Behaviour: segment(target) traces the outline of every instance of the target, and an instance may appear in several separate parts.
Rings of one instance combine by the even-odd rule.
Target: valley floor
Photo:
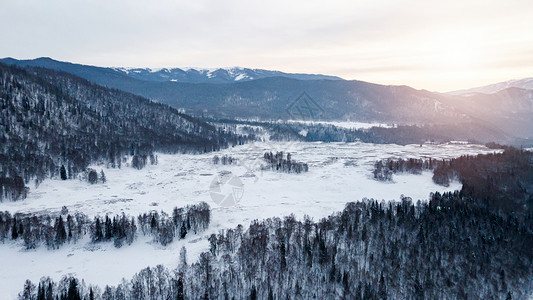
[[[467,154],[472,155],[496,151],[480,145],[465,144],[421,145],[409,145],[405,146],[350,143],[258,142],[213,153],[198,155],[158,155],[159,165],[149,165],[140,171],[124,165],[119,169],[108,169],[102,165],[91,166],[97,170],[104,169],[108,182],[93,185],[77,180],[62,181],[58,179],[45,180],[38,188],[32,187],[28,197],[25,201],[0,203],[0,211],[31,213],[58,213],[64,205],[71,213],[82,212],[90,216],[123,213],[134,216],[152,210],[164,211],[171,214],[173,208],[205,201],[212,207],[212,219],[209,229],[200,235],[189,234],[185,240],[177,240],[166,247],[153,243],[146,237],[140,237],[131,245],[116,249],[111,243],[94,245],[88,240],[72,245],[65,245],[58,250],[48,250],[43,246],[31,251],[22,250],[24,246],[10,242],[0,245],[0,256],[5,258],[0,275],[0,299],[14,299],[26,279],[36,282],[43,276],[51,276],[55,281],[68,273],[74,275],[88,283],[102,285],[119,283],[122,278],[129,278],[143,267],[162,264],[168,267],[177,266],[181,246],[187,247],[189,261],[195,261],[200,252],[208,250],[207,236],[222,229],[232,228],[241,223],[246,228],[252,220],[286,216],[292,213],[298,218],[308,215],[316,220],[343,209],[347,202],[360,200],[365,197],[381,200],[398,200],[402,194],[415,200],[427,201],[430,192],[461,189],[460,183],[454,181],[448,188],[433,184],[431,173],[394,175],[392,184],[375,181],[372,177],[373,164],[376,160],[390,158],[449,158]],[[243,193],[239,203],[231,207],[221,207],[212,201],[210,190],[211,183],[225,172],[231,172],[239,178],[243,185]],[[272,171],[261,171],[265,151],[281,151],[290,152],[293,160],[309,164],[309,173],[289,174]],[[214,155],[227,155],[237,159],[237,163],[232,165],[212,164]],[[222,194],[235,192],[231,188],[222,190]]]

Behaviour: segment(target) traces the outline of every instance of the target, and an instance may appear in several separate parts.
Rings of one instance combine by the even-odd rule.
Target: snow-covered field
[[[247,227],[251,220],[277,216],[281,217],[294,213],[299,219],[307,214],[316,220],[344,208],[346,202],[359,200],[364,197],[387,200],[399,199],[401,194],[426,202],[430,192],[460,189],[460,183],[454,182],[447,188],[433,184],[429,171],[419,175],[395,175],[392,183],[381,183],[372,179],[373,162],[378,159],[406,157],[418,157],[448,158],[468,154],[495,152],[483,146],[466,144],[428,145],[381,145],[358,143],[268,143],[258,142],[225,150],[220,152],[198,155],[158,155],[159,164],[138,170],[125,166],[120,169],[107,169],[103,166],[91,166],[97,170],[104,169],[108,181],[104,184],[91,185],[77,180],[62,181],[57,179],[46,180],[37,188],[32,188],[29,196],[25,201],[0,203],[0,211],[33,213],[58,212],[65,205],[71,213],[79,211],[91,216],[125,212],[129,216],[153,210],[171,212],[172,208],[205,201],[212,207],[212,221],[209,229],[200,235],[189,235],[185,240],[177,240],[166,247],[150,243],[149,238],[140,237],[131,245],[116,249],[111,243],[94,245],[88,241],[81,241],[74,245],[66,245],[57,250],[47,250],[43,247],[30,251],[23,250],[23,246],[9,242],[0,246],[0,256],[6,258],[0,267],[0,299],[12,299],[21,289],[26,278],[36,282],[42,276],[48,275],[57,280],[67,274],[74,274],[88,283],[117,285],[123,277],[128,279],[142,268],[162,264],[172,267],[177,265],[181,246],[187,247],[189,261],[194,261],[201,251],[207,250],[208,245],[205,237],[220,230],[241,224]],[[220,173],[231,172],[240,178],[244,192],[238,205],[231,207],[220,207],[211,200],[210,186]],[[293,160],[309,163],[309,173],[289,174],[260,170],[264,151],[290,151]],[[213,165],[212,160],[214,155],[228,155],[238,159],[238,163],[233,165]],[[222,191],[231,193],[231,189]]]

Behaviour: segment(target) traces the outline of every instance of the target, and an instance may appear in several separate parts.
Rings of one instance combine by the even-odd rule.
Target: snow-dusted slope
[[[467,95],[475,93],[491,94],[513,87],[525,89],[533,89],[533,76],[532,78],[516,79],[484,86],[467,89],[449,92],[449,94],[456,95]]]
[[[177,240],[166,247],[151,243],[148,239],[141,237],[131,245],[116,249],[111,243],[94,245],[85,240],[73,245],[66,245],[58,250],[46,250],[44,246],[27,252],[22,246],[8,242],[0,246],[0,256],[11,258],[2,264],[0,275],[0,299],[12,299],[22,288],[25,279],[31,279],[34,283],[47,274],[55,279],[67,274],[73,274],[89,283],[102,285],[119,283],[122,277],[129,278],[143,267],[161,264],[171,267],[178,265],[179,249],[184,245],[188,251],[189,261],[196,260],[200,252],[208,249],[207,236],[220,230],[234,227],[239,224],[247,227],[252,220],[277,216],[281,217],[294,213],[298,219],[307,214],[316,220],[343,209],[347,202],[360,200],[364,197],[387,200],[398,199],[401,194],[426,201],[430,192],[459,189],[461,185],[457,181],[447,188],[436,185],[431,180],[431,173],[427,172],[420,175],[395,175],[393,184],[378,182],[370,178],[374,160],[395,157],[425,157],[446,158],[469,154],[485,153],[494,151],[479,145],[458,144],[440,145],[410,145],[406,146],[353,143],[295,143],[259,142],[224,150],[220,153],[196,155],[159,155],[159,165],[151,166],[138,170],[125,166],[121,169],[107,169],[103,166],[91,166],[99,170],[103,167],[108,180],[105,184],[92,185],[76,180],[63,181],[54,179],[46,180],[37,188],[32,187],[30,195],[25,201],[0,203],[0,210],[31,213],[58,212],[64,204],[71,213],[80,211],[91,216],[124,212],[132,216],[154,209],[169,212],[174,207],[206,201],[212,208],[212,222],[209,229],[201,235],[191,235],[183,240]],[[219,174],[229,171],[238,176],[243,184],[244,193],[238,206],[223,208],[212,202],[210,195],[210,186]],[[293,159],[309,163],[310,169],[308,173],[296,175],[260,170],[264,151],[290,151]],[[239,163],[234,165],[212,165],[212,159],[215,154],[236,157]]]

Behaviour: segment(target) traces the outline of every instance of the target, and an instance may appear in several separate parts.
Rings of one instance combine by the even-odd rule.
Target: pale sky
[[[472,87],[496,82],[533,76],[533,0],[404,0],[380,0],[278,1],[199,0],[179,1],[97,0],[0,0],[0,19],[3,26],[0,41],[0,57],[11,57],[25,59],[47,56],[59,60],[102,66],[149,67],[221,67],[236,66],[305,73],[320,73],[384,84],[400,84],[437,91],[446,91]]]

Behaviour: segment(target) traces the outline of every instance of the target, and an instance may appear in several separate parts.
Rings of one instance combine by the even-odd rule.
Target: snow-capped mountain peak
[[[199,68],[195,67],[173,68],[144,68],[116,67],[111,69],[123,74],[137,79],[151,81],[165,81],[191,83],[228,83],[242,81],[246,81],[270,77],[275,77],[279,76],[302,80],[318,79],[341,80],[341,78],[333,76],[312,74],[302,74],[286,73],[278,71],[274,71],[259,69],[253,69],[234,66],[235,67],[217,68]]]

